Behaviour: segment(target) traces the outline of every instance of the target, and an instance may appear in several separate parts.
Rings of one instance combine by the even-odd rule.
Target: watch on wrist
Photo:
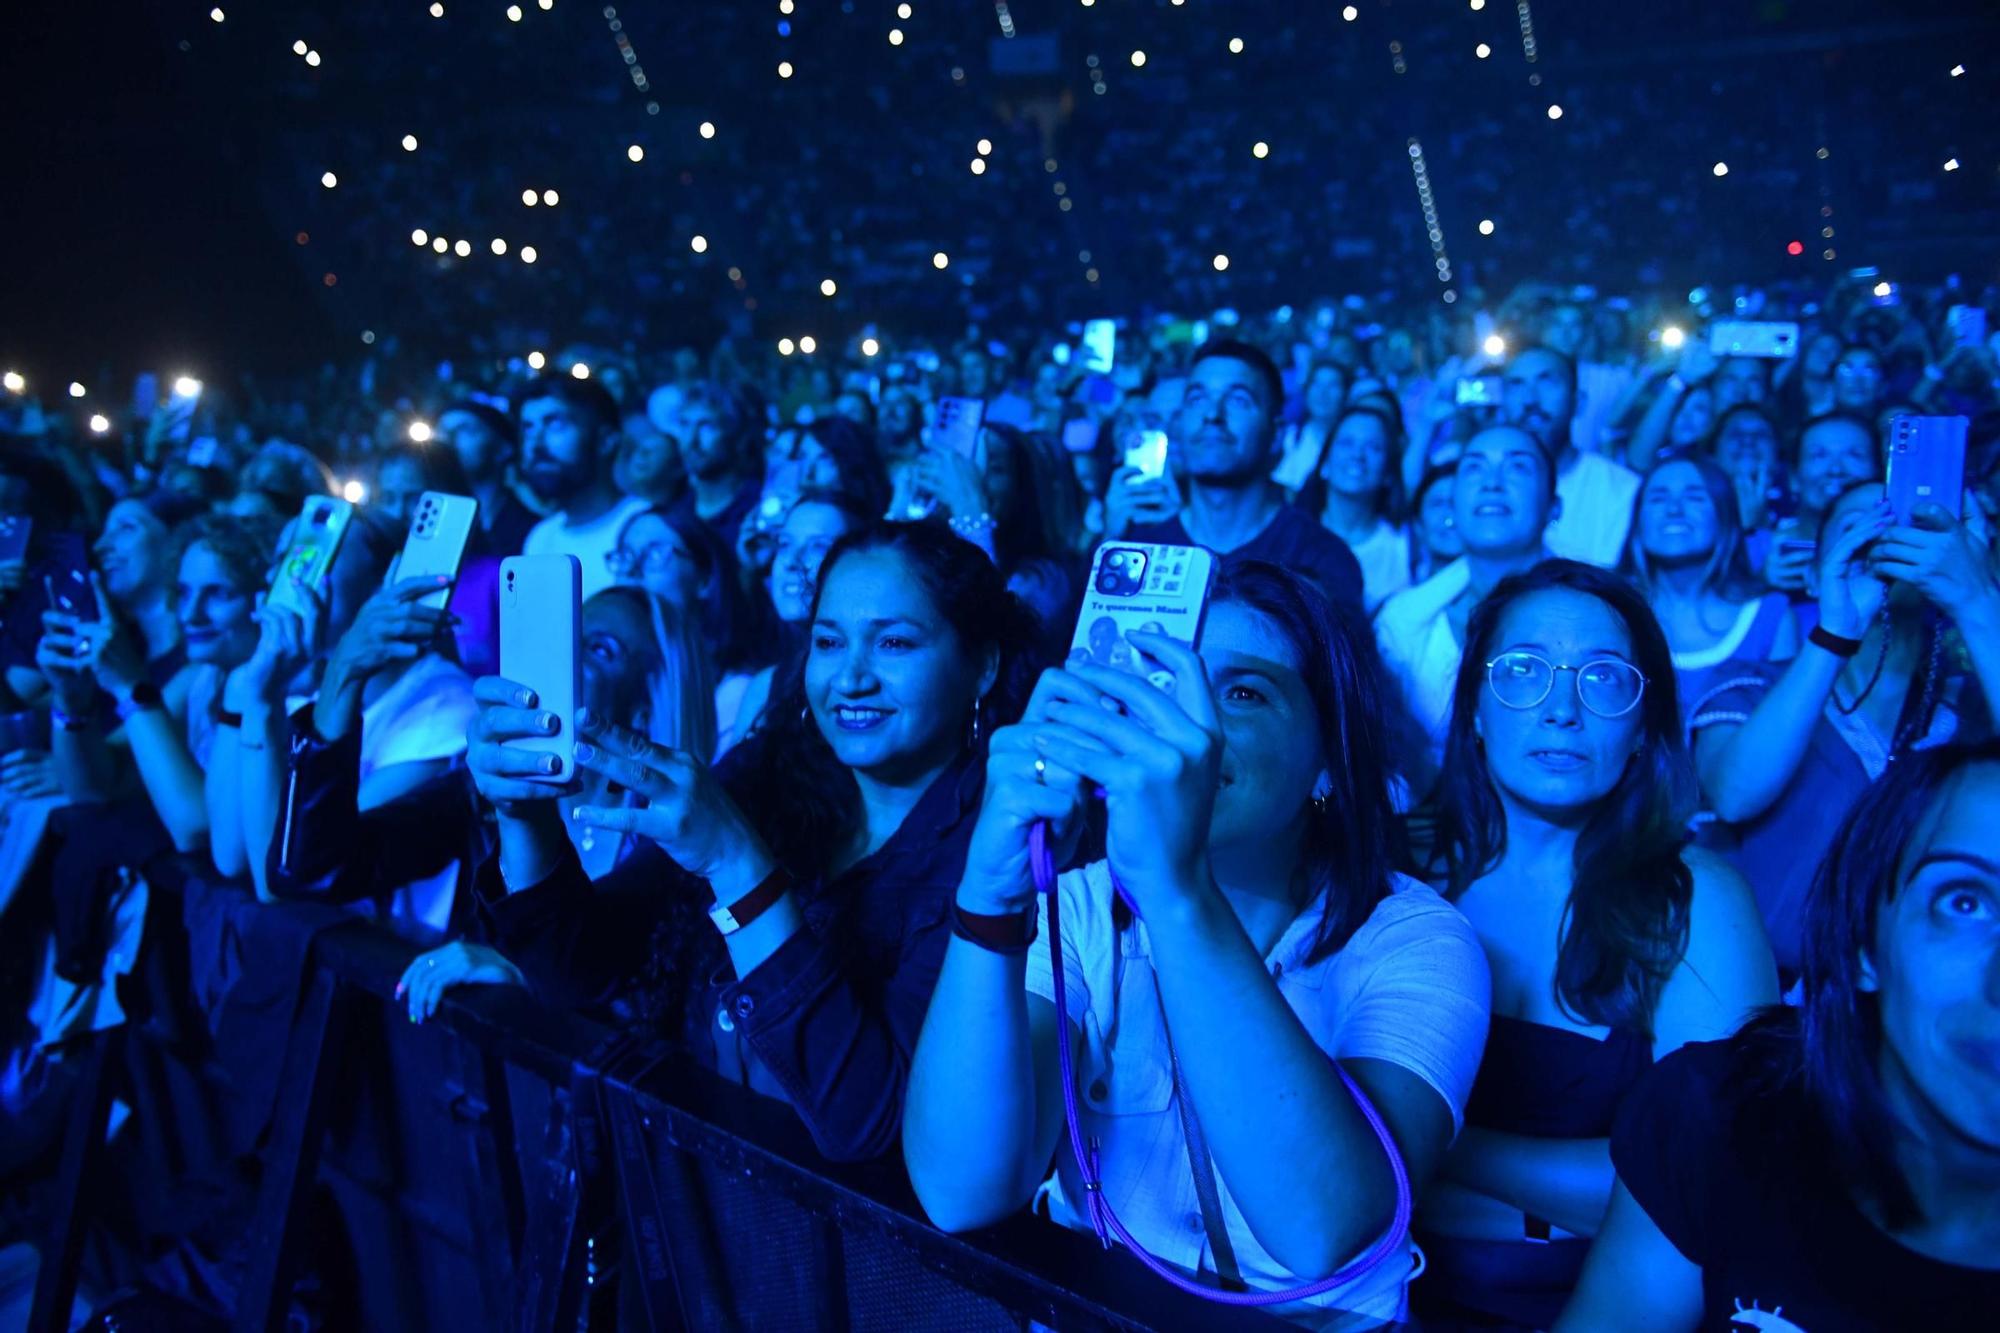
[[[756,887],[726,905],[718,903],[709,910],[710,919],[720,933],[726,937],[746,927],[779,901],[792,885],[792,877],[782,866],[772,870]]]
[[[142,680],[133,685],[117,704],[117,716],[122,723],[139,712],[164,707],[164,700],[158,687],[150,681]]]

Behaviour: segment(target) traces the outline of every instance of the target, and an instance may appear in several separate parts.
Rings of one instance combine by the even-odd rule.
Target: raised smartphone
[[[421,495],[395,572],[398,580],[419,577],[456,577],[476,520],[478,504],[476,498],[428,490]],[[450,600],[451,588],[445,585],[419,599],[420,604],[442,610]]]
[[[1799,343],[1799,325],[1794,322],[1770,321],[1718,321],[1711,326],[1709,338],[1711,353],[1718,357],[1733,356],[1780,359],[1789,359],[1796,353]]]
[[[1886,494],[1899,525],[1910,525],[1917,506],[1935,503],[1951,513],[1954,518],[1961,518],[1965,457],[1969,419],[1962,416],[1898,416],[1891,424],[1887,455]]]
[[[309,496],[294,523],[275,572],[266,603],[302,612],[308,608],[298,585],[302,584],[322,592],[346,531],[353,518],[354,505],[344,500],[329,496]]]
[[[1502,377],[1495,374],[1460,378],[1456,384],[1455,401],[1458,406],[1497,406],[1501,404],[1503,395]]]
[[[1111,319],[1092,319],[1084,323],[1080,346],[1082,368],[1091,373],[1109,375],[1115,369],[1116,323]]]
[[[1168,436],[1162,429],[1140,430],[1138,442],[1127,447],[1124,454],[1124,466],[1137,469],[1143,479],[1151,480],[1163,477],[1167,470]]]
[[[1214,573],[1214,554],[1201,547],[1107,541],[1096,550],[1071,648],[1084,650],[1096,664],[1139,674],[1164,691],[1173,689],[1172,673],[1147,665],[1124,638],[1129,630],[1153,629],[1192,646],[1197,642]]]
[[[981,444],[981,429],[986,404],[980,399],[946,396],[937,401],[931,436],[932,447],[953,452],[982,463]]]
[[[85,623],[104,620],[104,612],[89,579],[89,554],[82,536],[73,532],[57,532],[50,537],[50,559],[55,571],[47,577],[45,588],[48,608],[74,616]]]
[[[556,756],[560,764],[556,774],[534,774],[529,780],[559,785],[569,783],[575,776],[576,711],[581,693],[580,623],[582,598],[580,561],[572,555],[511,556],[500,563],[499,675],[534,691],[537,709],[555,714],[559,724],[553,735],[524,737],[507,743],[512,747]]]

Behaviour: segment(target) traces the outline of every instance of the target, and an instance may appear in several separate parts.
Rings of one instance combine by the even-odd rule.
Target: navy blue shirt
[[[1256,559],[1276,564],[1313,581],[1335,605],[1361,616],[1363,604],[1363,576],[1354,554],[1340,537],[1292,505],[1281,505],[1272,521],[1250,541],[1230,551],[1216,553],[1236,559]],[[1177,515],[1164,523],[1134,526],[1122,538],[1131,542],[1197,546]]]
[[[743,1070],[752,1088],[783,1096],[802,1118],[821,1151],[835,1160],[867,1160],[892,1151],[898,1140],[908,1069],[951,932],[950,908],[962,873],[979,800],[981,768],[963,760],[938,777],[883,846],[837,876],[801,877],[794,890],[807,924],[746,977],[736,978],[706,910],[711,899],[706,885],[677,866],[656,844],[644,841],[617,867],[593,884],[573,853],[542,883],[487,902],[496,943],[549,1002],[573,1005],[603,1004],[631,983],[678,991],[651,1009],[675,1016],[691,1055],[726,1074]],[[678,952],[678,965],[662,968],[661,934],[694,931],[693,948]]]

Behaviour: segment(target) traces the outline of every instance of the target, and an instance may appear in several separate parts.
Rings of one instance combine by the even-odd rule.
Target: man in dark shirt
[[[1362,577],[1356,558],[1340,538],[1291,505],[1271,478],[1280,450],[1276,426],[1283,401],[1282,376],[1268,357],[1252,345],[1227,340],[1208,343],[1195,358],[1171,430],[1176,470],[1186,489],[1186,502],[1179,515],[1162,523],[1133,526],[1124,536],[1129,541],[1203,546],[1219,554],[1274,562],[1314,580],[1334,603],[1359,613],[1362,602]]]
[[[484,402],[459,400],[438,416],[438,433],[456,452],[478,505],[477,520],[484,539],[484,553],[498,558],[518,555],[539,516],[520,500],[508,481],[508,470],[518,462],[519,433],[511,417]]]

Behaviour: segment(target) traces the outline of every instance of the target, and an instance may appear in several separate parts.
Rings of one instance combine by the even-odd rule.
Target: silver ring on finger
[[[1034,767],[1035,779],[1038,785],[1046,786],[1046,771],[1047,767],[1045,759],[1038,756],[1034,761]]]
[[[425,960],[425,967],[428,969],[435,968],[437,964],[437,960],[434,956]]]
[[[77,650],[82,653],[89,653],[91,646],[90,640],[86,638],[78,639]]]

